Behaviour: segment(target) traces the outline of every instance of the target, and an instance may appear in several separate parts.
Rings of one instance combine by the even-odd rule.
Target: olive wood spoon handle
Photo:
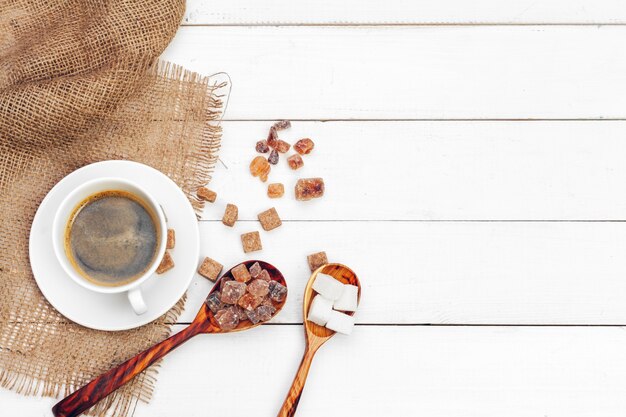
[[[304,388],[311,364],[317,349],[312,350],[308,346],[305,351],[300,365],[290,389],[280,410],[277,417],[290,417],[294,416],[296,411]]]
[[[152,364],[183,343],[205,330],[199,325],[192,324],[178,333],[140,353],[134,357],[98,377],[56,404],[52,410],[55,417],[76,417],[119,388]]]

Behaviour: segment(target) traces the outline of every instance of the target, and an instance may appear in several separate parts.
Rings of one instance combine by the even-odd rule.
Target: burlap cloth
[[[183,300],[165,316],[142,328],[123,332],[98,332],[69,322],[46,302],[33,279],[28,258],[28,238],[30,225],[39,203],[55,183],[72,171],[89,163],[110,159],[128,159],[148,164],[167,174],[186,192],[197,211],[202,205],[191,194],[200,185],[206,184],[215,161],[220,139],[221,95],[224,86],[170,64],[155,61],[176,33],[184,10],[184,0],[0,0],[0,210],[2,218],[0,237],[0,386],[31,395],[59,396],[67,394],[108,369],[167,336],[182,307]],[[92,414],[127,416],[138,400],[149,400],[157,372],[153,367],[93,409]]]

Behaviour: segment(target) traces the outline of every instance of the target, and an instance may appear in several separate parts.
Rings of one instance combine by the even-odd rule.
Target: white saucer
[[[86,327],[99,330],[112,331],[132,329],[151,322],[167,312],[183,295],[190,284],[198,265],[199,255],[199,231],[197,219],[191,204],[180,188],[164,174],[146,165],[128,161],[105,161],[86,166],[75,171],[64,178],[51,189],[38,208],[31,229],[29,247],[30,264],[36,281],[45,298],[63,315],[70,320]],[[176,229],[176,246],[170,252],[176,266],[164,274],[150,278],[141,287],[148,309],[144,315],[136,315],[129,304],[126,293],[114,294],[100,294],[83,288],[66,276],[52,249],[51,225],[55,213],[64,196],[77,186],[89,180],[112,175],[130,180],[145,188],[162,206],[166,214],[169,228]]]

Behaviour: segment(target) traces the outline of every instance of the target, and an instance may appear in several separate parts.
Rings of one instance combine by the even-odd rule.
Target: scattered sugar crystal
[[[272,126],[269,131],[267,139],[267,144],[268,142],[269,147],[274,148],[276,147],[279,139],[278,138],[277,132],[276,128]]]
[[[250,268],[249,271],[252,278],[258,278],[259,274],[261,274],[262,270],[263,270],[259,262],[255,262]]]
[[[256,312],[260,321],[267,321],[271,319],[273,315],[276,311],[276,309],[272,306],[260,305],[256,310]]]
[[[213,313],[217,313],[220,309],[224,308],[224,304],[221,302],[220,297],[220,293],[218,292],[214,292],[209,295],[205,301],[207,305]]]
[[[248,284],[247,291],[256,297],[262,298],[269,293],[269,282],[259,279],[257,279]]]
[[[231,309],[226,308],[218,311],[215,315],[215,319],[216,319],[221,329],[226,330],[230,330],[235,329],[239,322],[238,315]]]
[[[287,287],[283,285],[276,281],[271,281],[268,286],[270,299],[277,302],[282,302],[286,296],[288,291]]]
[[[223,214],[222,223],[225,225],[231,227],[234,225],[238,218],[238,209],[236,205],[232,204],[227,204],[224,215]]]
[[[297,200],[302,201],[306,201],[314,198],[318,198],[324,195],[325,186],[324,182],[322,178],[309,178],[305,179],[299,179],[296,184],[295,189],[295,196]]]
[[[275,208],[273,207],[269,209],[258,214],[258,218],[262,226],[265,231],[269,231],[274,229],[282,225],[282,222]]]
[[[279,155],[276,149],[273,149],[268,157],[268,162],[273,165],[275,165],[278,163],[279,159]]]
[[[255,231],[256,232],[252,232],[246,233],[241,235],[241,240],[244,252],[247,253],[262,250],[262,245],[259,232]]]
[[[326,328],[347,335],[351,334],[354,326],[355,321],[354,317],[337,311],[332,310],[328,321],[326,324]]]
[[[339,299],[342,294],[344,289],[344,285],[333,277],[329,275],[321,273],[318,273],[312,287],[315,291],[323,296],[328,299],[333,301]]]
[[[166,249],[173,249],[175,246],[175,230],[173,229],[168,229],[167,232],[167,238]]]
[[[302,155],[304,154],[308,154],[312,151],[314,147],[314,143],[311,139],[307,138],[303,138],[296,142],[293,146],[294,150],[300,154]]]
[[[325,326],[329,319],[332,311],[333,303],[331,300],[329,300],[318,294],[313,299],[310,306],[308,313],[308,320],[312,322],[321,326]]]
[[[285,141],[279,139],[276,143],[275,150],[276,150],[281,153],[285,153],[290,149],[291,145]]]
[[[223,268],[223,265],[216,261],[206,256],[199,268],[198,271],[199,274],[212,281],[216,280]]]
[[[271,278],[267,270],[263,269],[257,278],[257,279],[269,282],[271,281]]]
[[[268,189],[267,194],[269,198],[279,198],[283,196],[284,194],[284,185],[281,183],[273,183],[268,185]]]
[[[358,304],[358,288],[357,286],[345,284],[343,292],[340,298],[334,301],[333,308],[336,310],[353,312],[357,310]]]
[[[233,277],[236,281],[243,282],[247,282],[251,279],[251,275],[247,268],[245,264],[242,263],[233,268],[232,267],[231,273]]]
[[[245,293],[238,301],[237,305],[246,310],[253,310],[257,308],[261,303],[263,299],[254,295],[250,293]]]
[[[223,303],[230,304],[236,304],[241,297],[246,293],[246,284],[242,282],[234,281],[228,281],[223,285],[221,293],[220,299]]]
[[[213,191],[205,187],[199,187],[196,192],[198,197],[202,200],[207,201],[212,203],[215,202],[217,194]]]
[[[327,254],[323,251],[321,252],[315,253],[307,256],[307,259],[311,272],[315,271],[319,267],[328,263]]]
[[[268,144],[267,141],[268,140],[261,140],[256,143],[256,151],[260,153],[267,153],[269,150],[270,149]]]
[[[304,163],[300,155],[296,154],[295,154],[287,158],[288,164],[292,170],[296,170],[300,168],[304,165]]]
[[[255,177],[259,177],[261,181],[266,182],[271,169],[270,165],[268,161],[265,157],[261,156],[256,156],[250,164],[250,173]]]
[[[282,130],[287,129],[291,127],[291,122],[288,120],[282,120],[275,123],[274,122],[273,128],[276,130]]]

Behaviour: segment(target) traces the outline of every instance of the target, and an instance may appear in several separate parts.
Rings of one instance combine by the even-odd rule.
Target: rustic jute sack
[[[55,183],[77,168],[101,160],[126,159],[145,163],[165,173],[183,189],[198,212],[203,204],[192,196],[196,188],[207,183],[217,156],[220,138],[221,96],[227,87],[173,65],[155,61],[176,33],[184,11],[184,0],[0,0],[0,211],[2,218],[0,233],[0,386],[25,394],[52,396],[66,395],[98,375],[167,336],[182,307],[184,300],[163,317],[139,329],[121,332],[98,332],[69,322],[48,304],[38,289],[31,272],[28,256],[28,240],[30,225],[39,203]],[[151,396],[156,373],[154,367],[91,410],[91,414],[125,416],[133,410],[138,400],[148,401]]]

